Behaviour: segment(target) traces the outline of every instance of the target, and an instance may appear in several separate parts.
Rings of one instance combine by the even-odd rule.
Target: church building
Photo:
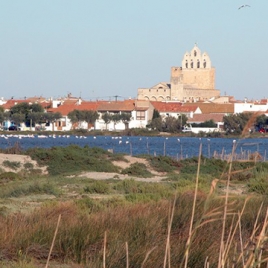
[[[202,53],[195,43],[195,45],[190,53],[186,52],[183,58],[181,67],[171,67],[171,73],[170,82],[161,82],[150,88],[139,88],[137,98],[141,100],[160,101],[169,101],[192,102],[214,100],[220,96],[220,91],[215,89],[215,68],[212,66],[210,58],[206,52]]]

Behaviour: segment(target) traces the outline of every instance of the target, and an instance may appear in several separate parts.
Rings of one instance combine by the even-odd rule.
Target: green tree
[[[80,110],[76,110],[76,109],[68,113],[68,115],[67,115],[70,120],[73,123],[71,124],[78,123],[79,123],[79,126],[83,120],[84,122],[85,117],[84,112]]]
[[[44,120],[46,123],[50,122],[48,123],[52,123],[52,126],[54,132],[54,122],[55,122],[61,118],[62,118],[62,117],[61,113],[57,112],[53,113],[44,113]]]
[[[31,125],[33,122],[33,124],[38,123],[38,122],[44,113],[44,111],[43,107],[39,104],[38,103],[30,104],[26,102],[21,102],[23,103],[20,103],[11,107],[10,112],[10,119],[13,121],[17,124],[19,124],[25,122],[25,123]]]
[[[207,121],[197,124],[198,123],[194,123],[193,122],[192,127],[208,127],[213,128],[217,127],[217,124],[212,120],[207,120]]]
[[[84,113],[84,121],[85,121],[89,124],[93,125],[94,127],[95,130],[95,124],[96,120],[100,117],[99,116],[98,112],[89,110],[85,110],[83,111]]]
[[[179,125],[180,131],[182,131],[184,126],[185,126],[188,120],[187,116],[184,114],[180,114],[179,116],[178,114]]]
[[[155,118],[151,120],[151,123],[150,121],[147,127],[151,128],[158,131],[162,131],[163,127],[163,125],[162,118],[161,117]]]
[[[37,103],[34,103],[30,105],[30,108],[31,112],[35,112],[44,113],[44,109],[41,105]]]
[[[45,122],[45,113],[43,112],[32,112],[28,114],[28,118],[26,119],[30,120],[30,124],[31,128],[33,126],[35,126],[35,124],[41,123]]]
[[[228,115],[223,117],[224,127],[226,133],[241,134],[247,123],[251,117],[252,115],[252,113],[240,113],[238,114],[234,114]],[[250,125],[249,127],[251,127]]]
[[[103,114],[102,113],[102,118],[106,125],[106,129],[107,131],[107,126],[112,120],[112,116],[107,112]]]
[[[161,117],[159,111],[155,109],[154,108],[152,120],[156,118],[160,118]]]
[[[116,129],[116,124],[121,121],[121,115],[118,113],[116,113],[112,115],[112,120],[114,123],[114,129]]]
[[[256,118],[255,128],[256,127],[258,129],[262,128],[266,129],[268,124],[268,117],[264,114],[261,115]]]
[[[170,133],[178,132],[180,128],[180,123],[179,119],[172,116],[169,116],[165,118],[164,122],[163,126],[164,124],[164,128],[163,130],[167,132],[172,132]]]
[[[10,108],[11,115],[12,114],[24,114],[25,118],[26,118],[31,109],[31,107],[28,102],[23,102],[18,104],[17,104]]]
[[[11,121],[12,121],[17,125],[21,124],[21,123],[25,122],[25,115],[23,114],[17,113],[11,114],[11,118],[10,116]]]
[[[121,113],[121,120],[125,125],[125,129],[128,129],[129,122],[131,121],[131,113]]]
[[[0,111],[0,121],[2,126],[2,123],[5,119],[4,112],[2,111]]]

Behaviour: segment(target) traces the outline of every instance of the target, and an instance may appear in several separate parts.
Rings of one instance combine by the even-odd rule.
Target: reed
[[[26,259],[45,260],[50,256],[59,263],[74,263],[83,267],[206,267],[235,267],[252,268],[265,267],[268,260],[268,247],[267,243],[268,223],[268,202],[265,191],[261,195],[251,180],[260,176],[264,185],[267,172],[267,167],[254,159],[249,163],[235,161],[237,158],[235,154],[236,142],[227,161],[202,158],[202,142],[200,146],[198,159],[181,159],[181,161],[174,161],[164,156],[151,159],[151,163],[156,166],[161,163],[159,170],[180,170],[180,174],[172,173],[173,178],[177,176],[178,182],[167,182],[173,187],[167,188],[162,184],[144,184],[131,180],[122,181],[107,187],[105,193],[120,195],[121,199],[120,204],[116,205],[109,201],[105,203],[104,198],[98,201],[88,198],[72,201],[63,200],[46,203],[42,207],[28,214],[19,213],[0,217],[0,258],[12,261],[17,261],[18,252],[22,252]],[[250,189],[255,189],[254,195],[247,196],[231,194],[231,187],[238,183],[245,182]],[[88,194],[91,188],[101,192],[103,188],[93,183],[90,187],[88,182]],[[58,215],[62,215],[61,226],[55,229],[55,225]],[[179,185],[191,183],[191,187],[178,188]],[[202,188],[205,179],[210,187]],[[150,199],[142,199],[147,194],[151,195]],[[92,209],[92,203],[96,204],[97,209]],[[131,198],[136,198],[134,203],[130,203]],[[251,177],[240,175],[245,173]],[[161,198],[155,199],[156,194]],[[226,156],[225,152],[221,153]]]

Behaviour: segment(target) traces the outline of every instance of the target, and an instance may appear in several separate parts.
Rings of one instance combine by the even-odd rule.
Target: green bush
[[[164,156],[158,156],[156,157],[150,156],[146,158],[149,160],[150,164],[156,171],[161,172],[168,172],[166,173],[172,172],[176,170],[180,167],[180,163],[170,157]]]
[[[260,175],[256,178],[251,178],[247,184],[249,193],[250,192],[252,192],[263,195],[267,195],[268,193],[268,182],[266,174],[261,174],[263,175]]]
[[[94,182],[84,187],[84,192],[94,194],[92,193],[101,194],[108,194],[110,192],[110,188],[108,183],[105,181],[98,181]]]
[[[120,181],[114,184],[113,189],[117,192],[121,194],[127,194],[125,195],[134,194],[154,194],[163,197],[167,198],[166,197],[170,196],[170,194],[174,192],[174,189],[171,184],[161,183],[152,183],[136,181],[132,179],[128,179],[126,180]]]
[[[1,183],[10,181],[14,181],[22,178],[17,174],[13,172],[5,172],[1,174],[0,175],[0,181]]]
[[[71,145],[66,147],[39,148],[32,148],[26,151],[27,154],[31,156],[31,158],[37,161],[40,166],[44,165],[48,166],[48,170],[49,174],[54,175],[73,173],[83,171],[111,172],[118,172],[119,168],[113,165],[110,159],[111,153],[110,153],[103,149],[94,147],[92,148],[86,146],[82,148],[77,145]]]
[[[3,166],[4,166],[11,169],[16,170],[21,167],[21,163],[17,161],[13,161],[5,160],[3,162]]]
[[[14,185],[6,189],[1,192],[0,197],[5,198],[14,197],[18,197],[33,194],[46,194],[58,196],[59,195],[59,191],[56,189],[54,185],[50,183],[46,183],[42,184],[37,182],[35,182],[29,185]]]
[[[33,163],[28,162],[24,163],[23,167],[26,169],[33,169],[34,165],[32,164]]]
[[[127,174],[131,176],[139,177],[144,178],[149,178],[153,176],[151,172],[149,172],[145,164],[136,162],[136,163],[131,164],[130,167],[127,168],[122,170],[121,173],[123,174]]]
[[[150,201],[158,201],[162,199],[161,195],[154,193],[155,194],[151,193],[144,194],[140,193],[132,193],[125,196],[125,197],[127,201],[133,203],[137,203],[141,202],[142,203],[146,203]]]

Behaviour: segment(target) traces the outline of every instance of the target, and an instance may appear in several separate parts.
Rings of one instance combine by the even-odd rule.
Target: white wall
[[[250,112],[254,112],[263,111],[263,112],[267,111],[268,107],[268,105],[266,104],[257,104],[245,102],[243,103],[235,103],[234,106],[234,111],[235,115],[237,113]]]

